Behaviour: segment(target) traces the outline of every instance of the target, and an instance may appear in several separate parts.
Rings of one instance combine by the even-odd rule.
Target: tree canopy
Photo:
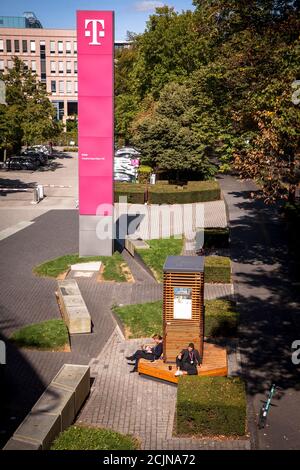
[[[300,1],[266,0],[194,0],[195,10],[178,13],[171,8],[165,7],[156,9],[156,13],[150,16],[144,33],[133,37],[133,47],[120,53],[116,67],[116,136],[136,144],[142,149],[145,160],[158,168],[184,170],[197,170],[206,178],[214,173],[216,161],[223,172],[234,165],[242,177],[255,178],[262,186],[266,201],[289,197],[298,181],[299,153],[299,102],[292,97],[299,79],[300,49],[299,45]]]

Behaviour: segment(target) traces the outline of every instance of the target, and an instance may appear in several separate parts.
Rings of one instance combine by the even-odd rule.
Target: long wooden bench
[[[53,441],[59,433],[63,431],[72,424],[77,414],[87,397],[90,391],[90,370],[89,366],[69,364],[65,364],[60,370],[42,395],[17,429],[11,439],[8,441],[3,450],[42,450],[49,449]]]
[[[74,334],[91,333],[92,326],[91,317],[82,296],[76,281],[72,279],[68,280],[58,280],[58,290],[57,292],[58,300],[61,312],[70,334]]]
[[[198,376],[228,376],[227,353],[226,348],[221,347],[210,343],[204,343],[203,361],[202,365],[198,369]],[[168,364],[163,362],[163,360],[159,360],[152,362],[142,359],[140,359],[138,367],[138,373],[149,376],[170,382],[177,384],[179,379],[174,375],[177,369],[175,364]],[[169,371],[169,367],[173,368]]]

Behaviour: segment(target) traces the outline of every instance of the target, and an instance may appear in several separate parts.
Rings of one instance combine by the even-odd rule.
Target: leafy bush
[[[24,347],[48,350],[55,350],[60,349],[69,344],[68,330],[63,320],[59,319],[50,320],[35,324],[28,325],[13,333],[11,339],[14,343],[20,347]]]
[[[114,202],[119,202],[120,195],[127,197],[127,202],[133,204],[144,204],[145,200],[145,196],[146,186],[145,184],[125,183],[120,183],[116,182],[114,188]]]
[[[216,436],[220,435],[231,436],[244,436],[246,428],[246,398],[244,381],[237,377],[209,377],[187,376],[179,380],[177,396],[177,417],[176,428],[177,434],[209,436]]]
[[[146,184],[142,183],[137,184],[133,183],[115,183],[115,202],[119,202],[119,196],[126,196],[129,203],[143,204],[148,198],[148,202],[152,204],[175,204],[212,201],[220,199],[220,188],[218,182],[214,181],[200,181],[190,182],[184,186],[173,185],[169,184],[165,181],[158,181],[157,184],[148,186],[148,195],[145,194],[146,190]]]
[[[227,248],[229,245],[229,228],[206,228],[204,229],[198,229],[196,236],[196,247],[200,249],[200,244],[202,244],[203,238],[203,230],[204,232],[204,248]]]
[[[217,299],[212,300],[207,300],[205,303],[205,336],[220,337],[236,336],[237,330],[239,318],[239,315],[237,311],[235,302],[229,300]]]
[[[136,439],[131,436],[118,433],[108,429],[103,429],[84,426],[78,426],[74,425],[58,435],[51,447],[51,450],[127,450],[138,450],[140,447]]]
[[[152,173],[152,169],[150,166],[142,165],[141,165],[138,170],[138,175],[139,183],[145,183],[149,182],[149,178],[151,173]]]
[[[231,265],[230,258],[226,257],[218,256],[206,256],[205,259],[205,283],[231,283]]]
[[[190,182],[184,186],[169,185],[163,184],[152,185],[149,189],[149,202],[152,204],[178,204],[183,203],[206,202],[220,199],[220,188],[218,182],[214,181],[198,181]]]
[[[63,150],[65,152],[78,152],[78,147],[74,147],[76,146],[72,147],[64,147]]]

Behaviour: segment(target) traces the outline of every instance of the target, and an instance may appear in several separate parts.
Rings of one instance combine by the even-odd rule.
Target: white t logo
[[[94,19],[86,19],[85,22],[85,35],[86,37],[90,37],[92,33],[92,41],[88,43],[90,44],[88,45],[102,45],[100,44],[102,43],[97,41],[98,37],[104,37],[105,33],[104,28],[105,30],[104,20]],[[88,30],[87,29],[87,28],[90,23],[92,23],[92,31]],[[103,30],[98,31],[98,23],[101,25]]]

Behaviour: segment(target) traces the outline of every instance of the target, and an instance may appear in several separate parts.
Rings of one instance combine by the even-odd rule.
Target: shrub
[[[127,197],[127,202],[134,204],[144,204],[145,200],[145,194],[146,186],[145,184],[125,183],[115,183],[114,194],[114,201],[119,203],[119,196],[123,196]]]
[[[229,245],[229,228],[206,228],[204,229],[198,229],[196,235],[196,247],[200,249],[200,244],[202,247],[203,235],[204,230],[204,248],[227,248]]]
[[[181,186],[161,184],[153,185],[149,188],[149,202],[152,204],[178,204],[183,203],[206,202],[220,199],[220,188],[218,182],[214,181],[201,181],[197,182],[189,182],[188,185]]]
[[[86,426],[78,426],[74,425],[58,435],[51,447],[51,450],[138,450],[140,446],[136,439],[131,436],[118,433],[108,429],[95,428]]]
[[[216,436],[220,435],[231,436],[244,436],[246,428],[246,398],[244,381],[237,377],[208,377],[189,376],[180,378],[178,387],[177,398],[177,417],[176,430],[178,434],[209,436]]]
[[[231,267],[230,258],[226,257],[218,256],[206,256],[205,259],[205,282],[210,283],[231,283]]]
[[[150,166],[142,165],[141,165],[138,170],[138,175],[139,183],[145,183],[149,182],[149,178],[151,173],[152,173],[152,169]]]
[[[64,147],[63,150],[65,152],[78,152],[78,147],[74,147],[76,146],[72,147]]]
[[[238,325],[239,315],[237,311],[235,302],[229,300],[217,299],[212,300],[207,300],[205,303],[205,336],[218,337],[222,337],[235,336],[237,333],[237,329]]]

